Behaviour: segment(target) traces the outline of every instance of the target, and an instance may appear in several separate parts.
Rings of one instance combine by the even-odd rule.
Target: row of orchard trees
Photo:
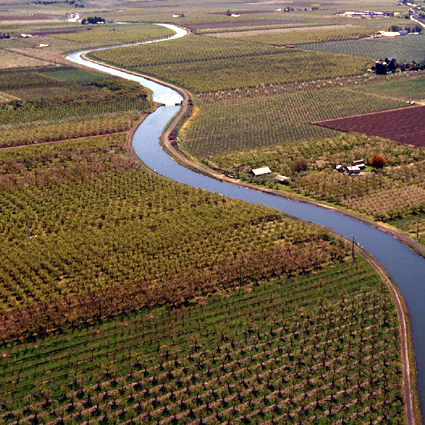
[[[64,329],[106,318],[120,315],[157,305],[176,306],[187,303],[195,297],[206,295],[217,290],[235,287],[241,287],[252,281],[258,281],[265,278],[284,275],[291,277],[298,273],[305,273],[328,263],[341,261],[348,253],[342,243],[325,239],[297,244],[290,242],[266,249],[227,259],[210,268],[193,269],[186,273],[153,281],[135,281],[106,287],[81,295],[65,295],[57,301],[41,302],[26,308],[18,308],[0,313],[0,341],[6,341],[35,334],[42,334],[55,329]]]

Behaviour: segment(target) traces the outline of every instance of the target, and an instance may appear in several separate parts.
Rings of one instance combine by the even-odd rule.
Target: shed
[[[252,169],[252,171],[251,171],[254,176],[259,176],[264,175],[272,173],[271,172],[270,168],[266,166],[267,167],[264,167],[256,169]]]
[[[289,177],[280,175],[276,175],[275,177],[275,181],[282,184],[289,184],[291,180]]]
[[[360,174],[361,170],[358,166],[352,165],[354,166],[347,166],[346,168],[349,175],[351,175]]]
[[[362,159],[360,160],[356,160],[351,163],[352,166],[356,166],[361,169],[362,169],[366,168],[365,161],[366,160]]]

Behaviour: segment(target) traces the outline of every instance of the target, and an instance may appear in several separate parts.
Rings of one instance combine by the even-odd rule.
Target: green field
[[[299,47],[306,49],[323,52],[340,53],[360,57],[369,57],[375,59],[384,59],[387,57],[396,57],[397,61],[406,62],[416,61],[417,63],[425,61],[425,35],[414,35],[410,36],[397,37],[389,39],[384,38],[378,39],[351,40],[322,43],[305,44]]]
[[[64,82],[83,83],[90,83],[100,79],[104,78],[103,74],[88,71],[83,69],[68,67],[62,67],[54,69],[50,68],[50,69],[40,71],[41,74],[52,78],[58,81]]]
[[[281,45],[324,42],[357,39],[370,35],[370,29],[366,28],[357,28],[335,29],[331,27],[324,27],[316,29],[308,28],[302,28],[302,31],[298,31],[294,28],[280,32],[276,30],[266,31],[260,31],[256,34],[252,35],[248,34],[248,30],[243,36],[238,34],[236,38],[261,43],[275,45]],[[233,34],[231,38],[235,38]]]
[[[294,280],[278,279],[201,299],[197,305],[176,310],[156,309],[105,323],[46,338],[38,338],[37,343],[17,344],[3,348],[0,360],[2,404],[0,410],[2,423],[7,424],[37,419],[40,423],[144,423],[215,424],[231,422],[235,424],[318,423],[346,423],[367,424],[376,421],[387,424],[404,424],[397,316],[387,290],[364,262],[351,260],[316,274]]]
[[[69,41],[76,43],[80,46],[89,45],[109,45],[141,42],[169,37],[175,33],[171,30],[164,27],[150,24],[136,25],[112,25],[108,24],[95,27],[90,26],[86,27],[81,26],[81,30],[78,32],[57,34],[53,34],[52,37]]]
[[[253,87],[265,84],[278,84],[284,82],[304,81],[348,75],[362,74],[372,64],[368,60],[339,55],[284,48],[238,40],[231,40],[202,36],[189,36],[156,46],[151,45],[122,48],[118,51],[101,51],[92,53],[91,56],[97,59],[114,65],[160,78],[199,93],[211,91]]]
[[[32,71],[6,72],[0,73],[0,90],[16,98],[0,104],[0,147],[7,147],[54,141],[72,138],[105,134],[127,131],[143,112],[152,107],[148,92],[137,83],[130,83],[73,68],[45,68],[39,72]]]
[[[419,241],[420,243],[425,244],[425,213],[420,213],[403,218],[390,221],[390,224],[398,228],[408,234],[411,238]]]
[[[311,140],[336,135],[335,131],[312,125],[311,122],[396,108],[406,106],[402,102],[394,100],[383,100],[377,97],[369,95],[364,95],[360,103],[357,93],[348,90],[325,87],[321,89],[302,91],[287,94],[275,95],[270,94],[265,96],[230,101],[205,104],[200,104],[199,110],[190,123],[182,132],[180,140],[182,147],[198,157],[202,158],[227,152],[250,149],[262,146],[293,142],[307,139]]]
[[[425,100],[425,76],[415,78],[411,78],[404,80],[397,79],[380,83],[372,84],[365,86],[359,86],[354,89],[359,91],[359,92],[400,99],[407,101],[418,101]]]

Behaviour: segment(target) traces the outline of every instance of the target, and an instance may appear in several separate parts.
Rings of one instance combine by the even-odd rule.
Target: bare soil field
[[[318,122],[313,123],[322,127],[347,132],[357,132],[373,136],[377,136],[396,141],[402,144],[412,145],[416,147],[425,146],[425,106],[418,106],[392,111],[376,113],[340,119]]]
[[[0,69],[16,68],[37,67],[49,65],[50,61],[39,58],[35,58],[20,54],[16,52],[2,50],[0,53]]]

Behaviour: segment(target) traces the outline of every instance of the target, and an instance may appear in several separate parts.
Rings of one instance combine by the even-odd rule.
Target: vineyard
[[[379,39],[352,40],[321,43],[304,44],[300,47],[310,50],[323,52],[340,53],[354,56],[367,57],[378,59],[383,59],[387,57],[396,57],[398,61],[405,62],[415,61],[419,63],[425,59],[425,35],[413,35],[415,36],[394,37],[390,39],[383,38]]]
[[[293,93],[274,95],[270,87],[271,94],[259,97],[238,99],[228,102],[218,102],[206,104],[200,104],[200,108],[188,127],[182,133],[180,139],[182,146],[190,152],[201,158],[233,151],[250,149],[268,145],[285,144],[308,139],[313,140],[336,135],[337,132],[309,124],[313,121],[355,115],[360,113],[373,112],[403,107],[406,105],[399,101],[378,98],[370,95],[364,95],[360,103],[357,93],[348,90],[332,88],[328,89],[299,91]]]
[[[421,243],[425,245],[425,213],[417,213],[417,214],[406,217],[399,219],[390,220],[390,224],[398,228],[406,233],[413,239],[417,239]]]
[[[292,177],[291,189],[301,194],[323,201],[332,202],[353,210],[370,215],[378,220],[391,221],[421,213],[425,208],[425,180],[422,175],[425,170],[425,148],[414,148],[388,140],[351,134],[342,134],[341,136],[319,140],[309,140],[236,152],[213,156],[203,161],[206,165],[223,173],[237,177],[248,182],[278,188],[273,175],[278,174]],[[386,160],[386,166],[382,172],[374,173],[367,171],[362,175],[354,177],[333,172],[337,164],[348,164],[353,159],[366,158],[366,163],[374,153],[383,154]],[[274,174],[262,178],[254,177],[250,170],[268,165]],[[300,160],[305,161],[307,171],[302,173],[296,173],[296,165]]]
[[[154,46],[150,45],[126,47],[119,50],[119,52],[109,50],[94,52],[90,55],[98,60],[123,68],[160,78],[198,93],[220,90],[229,90],[237,88],[254,88],[263,84],[278,84],[284,82],[304,81],[348,75],[356,75],[365,71],[372,64],[363,58],[351,58],[347,56],[284,48],[239,40],[229,40],[193,35]]]
[[[149,92],[137,84],[70,66],[41,66],[31,55],[64,64],[63,53],[96,46],[140,42],[172,35],[172,30],[154,25],[107,24],[88,27],[62,20],[66,5],[47,6],[43,1],[30,8],[53,9],[62,22],[19,27],[19,32],[37,33],[50,49],[33,49],[35,39],[0,40],[28,55],[28,68],[0,70],[0,332],[0,423],[5,425],[128,424],[186,424],[405,425],[399,325],[396,308],[387,288],[370,264],[326,228],[291,219],[260,204],[249,204],[168,180],[146,169],[129,150],[126,131],[154,108]],[[409,214],[425,214],[425,148],[412,149],[381,138],[341,133],[310,122],[402,108],[405,99],[382,97],[375,78],[363,73],[373,62],[367,58],[278,46],[288,37],[288,44],[362,37],[357,28],[338,29],[344,19],[323,13],[271,13],[269,4],[251,4],[241,19],[231,19],[220,9],[236,6],[225,3],[180,6],[161,2],[118,3],[115,7],[93,0],[106,21],[172,22],[211,35],[192,35],[171,41],[93,52],[95,59],[175,83],[196,93],[191,116],[178,132],[181,147],[217,170],[251,181],[250,168],[265,165],[292,178],[290,191],[336,203],[394,223],[408,232],[419,231]],[[330,171],[335,164],[359,157],[369,158],[371,152],[385,155],[386,167],[380,172],[358,176],[357,180]],[[214,36],[225,31],[303,25],[337,25],[332,31],[287,32],[228,39]],[[404,92],[419,90],[422,82],[409,83],[406,76]],[[306,172],[296,172],[294,165],[301,160],[306,162]],[[273,177],[261,183],[276,187]],[[91,4],[81,11],[89,17]]]
[[[325,271],[293,280],[277,279],[200,299],[198,304],[174,310],[156,309],[89,327],[3,348],[0,363],[1,419],[4,424],[31,423],[99,423],[188,424],[251,423],[255,424],[302,423],[404,424],[398,330],[395,309],[386,289],[366,264],[358,259],[329,268]]]

